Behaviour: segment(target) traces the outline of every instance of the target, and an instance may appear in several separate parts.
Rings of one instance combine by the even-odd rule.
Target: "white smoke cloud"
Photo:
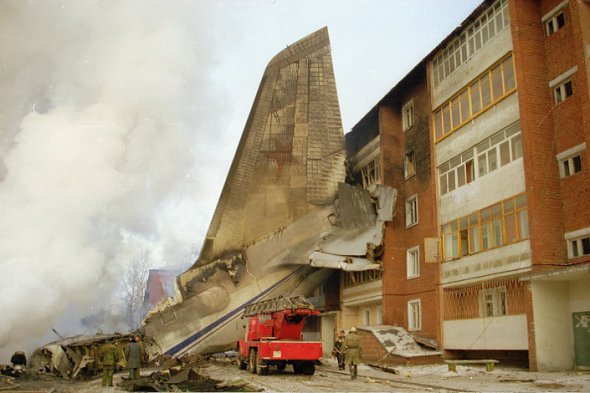
[[[136,253],[148,248],[157,263],[177,264],[200,244],[218,195],[225,168],[220,169],[221,176],[200,176],[197,157],[204,152],[216,164],[211,141],[223,142],[224,134],[211,125],[218,114],[202,110],[206,103],[215,105],[220,97],[207,91],[207,62],[200,60],[212,55],[200,27],[198,2],[100,1],[3,1],[0,7],[0,134],[0,267],[2,284],[0,288],[0,356],[5,359],[12,351],[39,344],[30,338],[44,336],[54,325],[80,333],[68,324],[108,307],[115,295],[125,268]],[[227,159],[228,153],[219,154],[218,160]]]

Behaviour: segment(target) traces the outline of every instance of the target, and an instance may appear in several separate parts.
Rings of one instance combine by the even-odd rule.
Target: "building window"
[[[405,204],[406,222],[406,227],[408,227],[418,224],[418,196],[414,195],[406,200]]]
[[[528,225],[528,214],[526,194],[520,194],[503,201],[442,225],[442,240],[444,261],[447,261],[517,242],[529,238]]]
[[[454,40],[449,43],[446,47],[440,50],[433,60],[432,66],[434,85],[436,86],[450,75],[498,34],[508,27],[510,23],[507,0],[498,0],[483,13]]]
[[[570,245],[569,246],[569,258],[573,258],[586,255],[590,255],[590,237],[586,237],[582,238],[576,239],[569,241]]]
[[[407,250],[407,278],[414,278],[420,276],[420,259],[419,246],[417,246]]]
[[[520,123],[517,122],[504,129],[479,143],[476,147],[471,148],[465,151],[461,154],[442,164],[439,168],[439,175],[440,191],[441,195],[472,182],[477,178],[485,175],[517,159],[522,157],[522,148],[520,128]]]
[[[373,159],[365,166],[361,170],[362,180],[364,189],[372,185],[380,183],[380,176],[379,155]]]
[[[579,154],[561,161],[561,167],[562,177],[568,177],[574,174],[582,171],[581,155]]]
[[[545,23],[547,36],[550,36],[560,29],[565,25],[565,17],[563,12],[559,12],[558,14],[550,18]]]
[[[568,258],[575,258],[587,255],[590,255],[590,228],[586,228],[574,232],[566,233],[565,237],[567,241],[568,251]]]
[[[404,175],[406,179],[414,175],[415,175],[415,156],[414,151],[410,151],[405,154],[404,159]]]
[[[369,326],[370,324],[370,309],[368,308],[364,308],[363,311],[363,325],[365,326]]]
[[[414,331],[421,330],[421,303],[419,299],[417,300],[413,300],[408,302],[408,331]]]
[[[496,287],[494,288],[487,288],[480,291],[479,301],[480,303],[480,317],[490,317],[508,315],[507,300],[507,292],[505,287]]]
[[[407,130],[414,125],[414,107],[413,100],[411,100],[402,107],[402,120],[403,130],[405,131]]]
[[[561,178],[563,178],[571,176],[582,171],[582,152],[586,147],[586,143],[584,143],[579,145],[565,151],[557,155],[556,157],[559,163],[560,174]]]
[[[503,98],[516,90],[516,83],[512,53],[495,64],[449,100],[434,111],[434,125],[435,141],[438,141],[450,134],[487,109]]]
[[[573,81],[569,80],[565,82],[564,82],[556,87],[554,89],[554,96],[556,104],[563,102],[565,99],[573,95],[573,89],[572,82]]]

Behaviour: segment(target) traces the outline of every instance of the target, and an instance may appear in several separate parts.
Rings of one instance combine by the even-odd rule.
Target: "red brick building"
[[[544,1],[495,0],[482,3],[379,102],[346,139],[356,141],[351,170],[360,174],[378,171],[372,178],[399,190],[395,219],[387,225],[383,256],[382,289],[382,324],[401,326],[416,335],[435,340],[447,357],[493,357],[505,362],[526,362],[532,370],[570,369],[590,367],[590,167],[587,146],[590,141],[590,2],[584,0]],[[376,162],[359,159],[362,150],[371,150]],[[362,148],[362,130],[367,130],[366,147]]]

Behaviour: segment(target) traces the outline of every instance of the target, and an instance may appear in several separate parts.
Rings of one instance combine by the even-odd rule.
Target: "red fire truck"
[[[238,358],[240,370],[248,368],[252,373],[264,375],[268,373],[270,367],[275,367],[280,371],[284,370],[288,364],[292,365],[295,374],[313,375],[315,370],[315,364],[322,355],[322,343],[315,341],[303,341],[302,333],[306,319],[311,316],[317,316],[319,312],[308,300],[301,296],[288,298],[280,297],[251,304],[245,307],[243,317],[249,317],[249,323],[245,339],[238,341]]]

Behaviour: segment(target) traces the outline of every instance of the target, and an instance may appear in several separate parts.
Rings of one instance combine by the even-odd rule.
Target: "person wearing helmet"
[[[344,341],[345,361],[348,366],[353,380],[357,378],[358,366],[360,364],[361,354],[360,340],[355,327],[352,327],[349,332]]]

